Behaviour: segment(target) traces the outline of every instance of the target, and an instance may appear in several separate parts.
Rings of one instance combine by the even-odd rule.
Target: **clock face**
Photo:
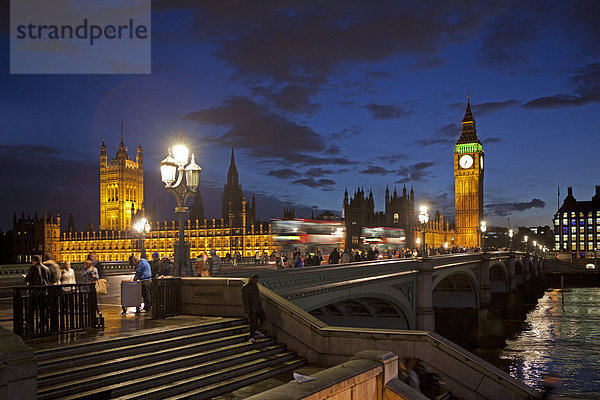
[[[466,169],[470,168],[473,164],[473,158],[469,155],[464,155],[460,158],[459,163],[460,167],[464,169]]]
[[[483,170],[484,163],[483,156],[480,156],[480,168]]]

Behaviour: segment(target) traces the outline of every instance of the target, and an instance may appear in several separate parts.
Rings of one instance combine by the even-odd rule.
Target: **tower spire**
[[[234,149],[232,144],[231,153],[231,158],[230,167],[235,167],[235,164]]]

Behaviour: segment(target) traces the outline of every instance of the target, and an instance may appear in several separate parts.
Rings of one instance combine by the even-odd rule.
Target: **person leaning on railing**
[[[152,276],[151,267],[147,260],[143,259],[136,255],[134,255],[132,259],[133,262],[136,266],[136,270],[135,275],[133,279],[135,281],[141,281],[142,285],[142,295],[144,303],[143,311],[150,312],[151,310],[151,294]],[[140,312],[137,309],[136,312]]]
[[[41,263],[41,257],[35,254],[32,258],[32,265],[24,279],[28,285],[48,285],[51,280],[51,273],[48,267],[47,267]]]

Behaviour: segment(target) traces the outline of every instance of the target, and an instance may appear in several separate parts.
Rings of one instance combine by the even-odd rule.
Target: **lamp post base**
[[[174,242],[174,269],[173,276],[192,276],[192,270],[190,262],[190,247],[191,247],[189,242],[179,243],[181,242]]]

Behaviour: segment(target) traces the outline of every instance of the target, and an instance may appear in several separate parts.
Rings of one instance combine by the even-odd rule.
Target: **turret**
[[[116,156],[120,163],[124,163],[124,160],[128,159],[127,158],[127,150],[124,143],[123,128],[123,113],[121,113],[121,131],[119,148],[116,154]]]
[[[105,143],[103,138],[102,141],[100,158],[100,166],[101,168],[105,168],[107,164],[107,159],[106,148]]]
[[[137,150],[137,154],[136,161],[138,165],[138,168],[143,168],[143,157],[142,150],[141,141],[140,139],[139,144]]]

